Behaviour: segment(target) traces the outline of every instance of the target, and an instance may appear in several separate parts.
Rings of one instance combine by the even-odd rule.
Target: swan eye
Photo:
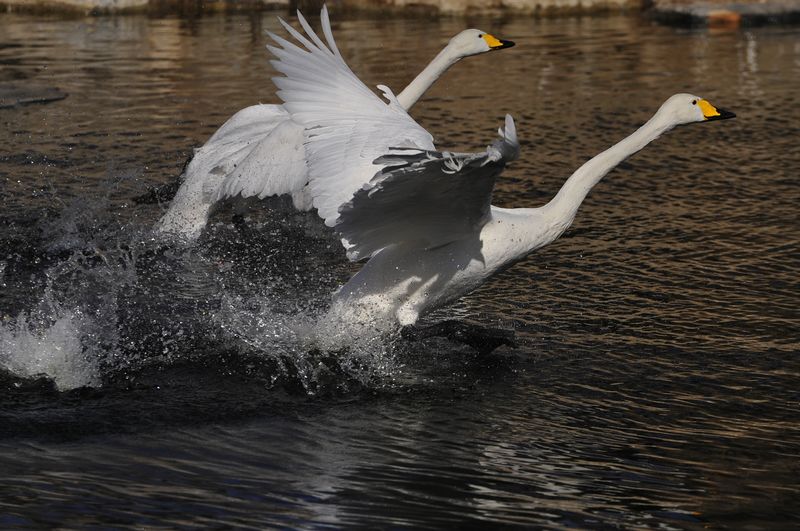
[[[697,100],[695,99],[696,100],[692,100],[692,105],[696,105],[697,104]]]
[[[478,37],[479,38],[483,38],[483,34],[479,34]]]

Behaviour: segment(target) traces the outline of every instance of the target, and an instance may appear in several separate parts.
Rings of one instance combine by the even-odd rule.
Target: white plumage
[[[265,198],[274,195],[291,194],[296,208],[308,211],[311,207],[311,195],[306,187],[309,179],[303,142],[303,130],[296,120],[292,120],[282,105],[255,105],[240,111],[227,121],[196,154],[184,172],[184,180],[167,212],[157,224],[157,233],[177,235],[190,241],[200,235],[215,203],[223,199],[236,196]],[[451,66],[462,58],[512,46],[513,42],[500,40],[480,30],[470,29],[462,32],[451,39],[447,45],[398,97],[397,105],[404,110],[409,109],[428,88]],[[314,57],[309,64],[319,74],[333,63],[335,67],[322,76],[336,76],[339,89],[357,91],[360,101],[368,101],[372,92],[354,76],[335,47],[330,52],[334,57]],[[338,191],[320,184],[316,191],[321,214],[327,219],[334,215],[338,206],[349,198],[349,194],[372,175],[357,183],[352,172]],[[324,35],[332,35],[327,10],[323,7],[322,22]],[[284,27],[301,42],[312,43],[281,20]],[[308,106],[305,113],[328,112],[329,108]],[[311,30],[306,20],[298,12],[298,18],[304,29]],[[302,77],[303,71],[293,71],[293,76]],[[273,36],[279,43],[288,44],[285,40]],[[316,45],[323,44],[314,34]],[[279,58],[282,51],[272,48]],[[381,127],[380,122],[373,122],[374,127]],[[343,154],[347,159],[354,153]],[[331,129],[326,134],[336,134]]]
[[[272,79],[279,89],[277,93],[293,121],[305,129],[310,194],[315,208],[330,227],[336,222],[339,207],[350,199],[354,193],[373,177],[380,166],[372,162],[389,151],[389,147],[410,147],[426,150],[434,149],[432,136],[415,122],[402,107],[388,87],[378,86],[389,102],[384,102],[353,74],[342,58],[332,38],[327,10],[323,9],[321,22],[328,40],[328,46],[322,43],[302,16],[297,16],[313,43],[286,24],[287,31],[305,47],[306,51],[274,34],[269,34],[282,48],[271,46],[267,48],[279,59],[272,62],[274,68],[286,76]]]
[[[499,131],[500,138],[484,152],[475,154],[457,154],[423,150],[390,148],[390,154],[376,159],[374,163],[382,169],[350,201],[340,207],[335,227],[342,237],[350,259],[355,260],[369,257],[381,249],[393,245],[401,245],[427,250],[468,237],[477,232],[489,220],[491,198],[495,180],[506,164],[517,157],[519,149],[513,120],[507,114],[505,127]]]
[[[490,276],[559,237],[572,222],[586,194],[612,168],[676,125],[732,117],[732,113],[717,109],[701,98],[682,93],[669,98],[647,123],[630,136],[587,162],[568,179],[555,198],[541,208],[507,209],[489,206],[494,180],[506,164],[517,157],[519,146],[513,121],[508,117],[498,140],[481,154],[453,154],[434,151],[431,136],[406,113],[389,90],[382,86],[386,103],[363,85],[345,65],[331,34],[326,11],[322,10],[325,44],[301,18],[307,37],[287,28],[303,48],[273,36],[281,48],[269,47],[277,58],[273,66],[287,77],[274,79],[286,109],[304,130],[312,200],[329,225],[336,227],[351,259],[370,259],[335,295],[329,316],[336,322],[367,325],[369,329],[413,324],[422,314],[458,298],[479,286]]]

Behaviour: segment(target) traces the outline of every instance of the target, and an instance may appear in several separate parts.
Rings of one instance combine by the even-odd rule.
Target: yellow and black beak
[[[482,35],[482,37],[490,48],[492,50],[496,50],[513,47],[516,44],[512,41],[499,39],[490,34],[487,33]]]
[[[734,113],[720,108],[716,108],[705,99],[699,99],[698,105],[703,113],[706,121],[719,120],[733,118],[736,116]]]

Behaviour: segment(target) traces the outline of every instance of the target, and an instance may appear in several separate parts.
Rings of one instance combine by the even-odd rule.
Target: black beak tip
[[[515,42],[508,40],[506,40],[500,39],[501,46],[496,47],[495,49],[502,49],[509,48],[515,46]]]
[[[708,120],[720,120],[734,118],[736,117],[736,114],[730,111],[725,110],[720,108],[717,108],[718,115],[709,118]]]

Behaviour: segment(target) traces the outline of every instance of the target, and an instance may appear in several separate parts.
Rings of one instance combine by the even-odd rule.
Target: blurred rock
[[[649,12],[662,22],[686,25],[706,25],[714,27],[737,27],[741,24],[746,25],[781,22],[800,22],[800,0],[634,0],[327,0],[334,12],[350,11],[390,15],[421,15],[493,13],[507,13],[537,15],[581,14],[628,10],[639,11],[652,7]],[[308,14],[317,12],[326,0],[67,0],[0,0],[0,7],[10,11],[59,12],[75,12],[89,14],[136,12],[194,14],[205,11],[226,10],[257,10],[269,8],[298,8]]]
[[[200,2],[193,0],[0,0],[0,8],[4,7],[7,11],[27,11],[48,13],[55,12],[74,12],[90,14],[100,14],[151,11],[197,11],[221,9],[262,9],[266,7],[289,6],[290,0],[207,0]]]
[[[121,11],[146,7],[150,0],[0,0],[0,5],[4,5],[9,10],[57,11],[83,11],[87,12],[96,11]]]
[[[387,11],[405,11],[426,13],[459,14],[483,13],[488,12],[544,15],[549,14],[586,13],[605,11],[620,11],[628,9],[640,10],[644,0],[341,0],[333,4],[337,7],[368,12]],[[318,0],[294,0],[300,6],[306,5],[310,8],[303,11],[313,11],[313,6],[323,4]]]
[[[400,12],[442,14],[461,14],[481,12],[509,12],[526,14],[581,13],[630,9],[641,9],[644,0],[332,0],[327,3],[335,10],[395,13]],[[266,7],[284,7],[299,8],[307,13],[317,12],[324,0],[208,0],[201,2],[190,0],[0,0],[0,7],[15,11],[23,10],[41,12],[68,11],[98,14],[134,11],[195,11],[229,9],[262,9]]]
[[[44,103],[61,100],[69,95],[55,87],[33,85],[25,82],[19,83],[0,83],[0,109],[12,107],[19,105],[38,103]]]
[[[652,13],[657,20],[667,23],[682,25],[706,25],[713,28],[736,28],[742,25],[756,25],[780,23],[795,23],[800,22],[800,0],[740,0],[732,2],[728,0],[653,0],[653,8]]]

